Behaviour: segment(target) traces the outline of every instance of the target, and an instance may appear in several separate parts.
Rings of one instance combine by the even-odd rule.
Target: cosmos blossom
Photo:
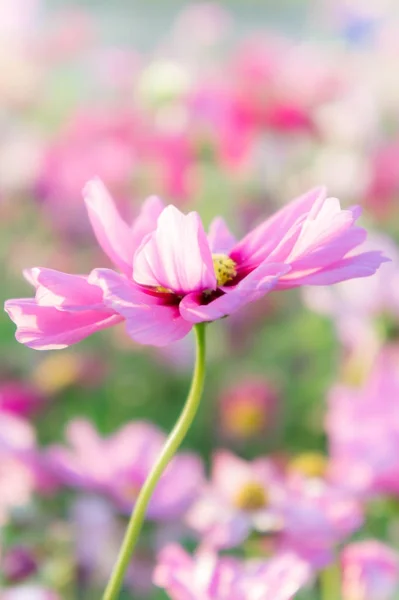
[[[316,188],[299,197],[250,232],[240,242],[236,241],[221,218],[213,219],[207,236],[198,213],[194,212],[185,215],[172,205],[165,206],[157,197],[151,197],[146,201],[138,218],[131,227],[121,219],[104,185],[98,180],[93,180],[85,186],[84,195],[89,218],[100,246],[120,271],[101,268],[94,269],[88,276],[67,274],[44,268],[34,268],[26,271],[25,276],[36,289],[36,298],[7,300],[5,309],[17,326],[17,340],[35,349],[58,349],[77,342],[95,332],[125,320],[128,334],[138,343],[162,346],[186,336],[196,323],[213,321],[231,314],[275,289],[287,289],[303,285],[326,285],[349,279],[372,275],[386,259],[379,251],[360,252],[357,247],[366,239],[366,232],[354,224],[361,212],[358,207],[342,210],[338,198],[327,198],[325,188]]]
[[[203,545],[218,549],[224,549],[236,546],[246,540],[252,531],[267,535],[268,544],[272,543],[277,552],[294,552],[316,568],[323,567],[332,560],[334,547],[358,528],[363,523],[359,504],[346,493],[321,480],[303,477],[294,474],[284,477],[273,462],[262,456],[249,463],[225,451],[221,450],[215,454],[212,466],[211,479],[186,515],[186,522],[200,535]]]
[[[350,600],[355,598],[361,600],[391,600],[397,596],[399,580],[399,556],[397,552],[388,546],[376,540],[366,540],[350,544],[341,552],[342,584],[342,600]]]
[[[228,598],[232,600],[291,600],[294,596],[308,581],[311,573],[308,564],[291,553],[279,555],[269,560],[243,562],[231,557],[218,558],[213,552],[200,550],[194,557],[189,556],[179,545],[171,545],[164,548],[160,554],[158,563],[154,573],[154,583],[158,586],[165,589],[172,600],[221,600]]]
[[[123,512],[129,513],[150,470],[165,443],[165,435],[156,427],[149,423],[138,421],[129,423],[110,436],[104,438],[99,435],[89,421],[77,419],[69,423],[66,434],[69,447],[51,446],[47,452],[49,462],[60,483],[88,492],[100,492],[113,501],[116,507]],[[201,459],[194,454],[185,452],[176,456],[161,479],[153,496],[149,508],[149,518],[157,520],[166,520],[180,517],[188,508],[196,495],[203,478],[203,468]],[[101,455],[104,460],[98,461]]]

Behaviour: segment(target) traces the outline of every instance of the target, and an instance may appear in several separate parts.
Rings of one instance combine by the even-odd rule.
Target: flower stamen
[[[241,488],[236,495],[234,501],[235,506],[241,510],[252,511],[258,510],[265,507],[268,503],[268,496],[263,486],[259,483],[255,481],[250,481]]]
[[[222,286],[231,281],[235,278],[237,274],[236,267],[236,263],[228,256],[224,254],[212,254],[215,275],[217,280],[217,285]]]

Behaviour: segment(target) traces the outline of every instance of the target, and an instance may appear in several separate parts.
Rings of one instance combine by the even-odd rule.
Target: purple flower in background
[[[172,545],[165,548],[160,554],[158,563],[154,573],[154,583],[158,586],[165,589],[172,600],[289,600],[308,582],[310,576],[310,568],[305,562],[292,554],[285,554],[277,556],[269,560],[243,562],[229,557],[219,558],[213,553],[205,551],[199,552],[193,557],[189,556],[179,545]]]
[[[143,422],[130,423],[109,437],[101,438],[90,422],[83,420],[75,420],[69,424],[66,435],[69,447],[53,446],[49,449],[47,455],[54,472],[62,483],[80,489],[101,493],[112,499],[121,511],[129,513],[151,468],[163,447],[166,438],[165,434],[153,425]],[[180,453],[170,464],[155,491],[150,502],[148,515],[151,519],[160,520],[178,518],[189,506],[193,500],[203,479],[203,468],[201,459],[192,453]]]
[[[386,545],[376,540],[367,540],[348,545],[341,553],[342,585],[342,600],[396,600],[399,589],[399,557],[398,553]]]

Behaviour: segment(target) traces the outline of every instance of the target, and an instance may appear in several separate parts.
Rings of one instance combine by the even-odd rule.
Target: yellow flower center
[[[236,263],[228,256],[224,254],[212,254],[215,275],[216,277],[218,286],[222,286],[235,278],[237,274],[236,267]]]
[[[268,496],[263,486],[255,481],[250,481],[243,486],[238,492],[234,500],[235,506],[239,509],[249,511],[254,511],[265,507],[268,503]]]
[[[259,433],[262,430],[266,423],[266,417],[264,409],[251,403],[250,398],[246,402],[244,397],[243,400],[235,405],[229,406],[224,418],[226,429],[233,435],[244,438],[248,438]]]
[[[306,452],[298,455],[291,460],[289,464],[289,470],[295,472],[299,473],[308,477],[316,477],[320,478],[325,475],[327,464],[327,460],[325,456],[317,452]]]

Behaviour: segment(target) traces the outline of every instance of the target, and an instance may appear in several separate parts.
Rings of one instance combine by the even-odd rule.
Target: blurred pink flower
[[[229,548],[237,545],[248,537],[252,529],[258,529],[258,525],[273,532],[282,526],[282,518],[280,502],[282,483],[272,463],[266,459],[260,458],[251,463],[243,460],[226,451],[217,451],[214,456],[212,464],[211,478],[209,484],[205,486],[201,494],[186,515],[186,523],[200,534],[203,542],[217,548]]]
[[[34,492],[49,493],[55,489],[55,482],[49,470],[47,462],[37,445],[35,432],[30,424],[20,417],[8,412],[0,412],[0,524],[6,520],[13,508],[23,506],[29,503]]]
[[[207,237],[197,212],[185,215],[171,204],[165,208],[160,200],[154,197],[148,199],[132,228],[121,219],[103,184],[98,180],[93,180],[85,187],[85,199],[93,229],[102,248],[123,274],[107,269],[95,269],[89,276],[69,275],[48,269],[37,268],[26,271],[26,277],[36,288],[36,299],[7,300],[5,307],[10,317],[17,325],[17,340],[35,349],[58,349],[77,342],[94,332],[126,320],[128,334],[139,343],[162,346],[187,335],[195,323],[212,321],[231,314],[247,304],[259,299],[273,289],[287,289],[303,285],[325,285],[353,278],[371,276],[386,259],[377,251],[360,253],[356,248],[365,240],[366,232],[354,224],[360,213],[357,207],[342,211],[338,199],[327,198],[324,188],[317,188],[301,196],[257,227],[237,243],[221,218],[214,218]]]
[[[236,559],[228,557],[218,558],[214,553],[203,551],[198,553],[193,557],[189,556],[179,545],[169,545],[160,554],[158,564],[154,573],[154,583],[158,586],[165,589],[172,600],[246,600],[291,600],[302,587],[307,584],[310,577],[310,570],[308,565],[293,554],[283,554],[266,561],[255,561],[241,562]]]
[[[331,391],[329,398],[329,408],[326,420],[326,428],[328,436],[331,460],[331,478],[344,487],[359,493],[368,495],[383,494],[399,495],[399,409],[397,400],[399,392],[398,348],[388,347],[381,352],[368,379],[361,388],[353,388],[342,386],[335,386]]]
[[[214,458],[210,484],[204,487],[203,492],[185,516],[187,523],[200,534],[203,543],[216,548],[227,548],[235,546],[244,541],[253,530],[270,535],[274,548],[279,551],[293,551],[317,567],[325,566],[331,560],[335,546],[361,525],[362,517],[358,503],[345,493],[322,480],[294,475],[284,478],[270,460],[260,458],[250,463],[224,451],[219,451]]]
[[[374,153],[370,156],[370,182],[365,197],[365,202],[367,206],[373,213],[377,217],[388,217],[395,212],[396,203],[399,190],[399,174],[397,166],[399,159],[399,143],[396,141],[389,142],[376,149]]]
[[[272,426],[276,416],[277,393],[267,379],[255,376],[251,376],[238,381],[223,390],[219,402],[220,427],[224,435],[237,441],[247,440],[259,436]]]
[[[394,322],[399,323],[399,250],[393,240],[386,236],[373,233],[368,238],[363,247],[369,251],[381,250],[392,261],[382,265],[373,278],[366,281],[358,279],[341,283],[333,287],[319,287],[315,289],[303,289],[303,296],[307,305],[319,313],[330,316],[334,321],[340,340],[347,348],[351,349],[364,346],[379,335],[376,318],[390,316]]]
[[[31,426],[24,420],[14,415],[7,413],[0,413],[0,526],[5,523],[14,508],[26,505],[30,500],[37,484],[35,475],[28,462],[36,450],[35,434]]]
[[[399,589],[399,556],[397,552],[377,540],[367,540],[348,545],[341,553],[342,583],[342,600],[395,600]]]
[[[61,600],[59,596],[54,592],[42,586],[33,583],[31,584],[25,584],[1,590],[1,600]]]
[[[349,494],[325,480],[314,478],[301,477],[295,473],[287,478],[284,491],[285,495],[282,501],[283,509],[283,528],[277,539],[277,548],[281,551],[294,551],[318,569],[324,567],[334,560],[335,548],[360,528],[363,522],[363,516],[360,504]]]
[[[34,413],[44,405],[44,399],[31,384],[26,383],[16,380],[7,380],[0,383],[0,410],[22,416],[27,416]]]
[[[135,115],[124,110],[98,109],[89,108],[78,111],[57,138],[50,142],[43,156],[36,183],[36,194],[39,200],[43,201],[46,210],[59,228],[64,231],[83,233],[87,232],[87,221],[84,215],[84,204],[81,198],[81,191],[86,182],[95,175],[101,177],[116,197],[119,205],[126,210],[128,197],[132,190],[133,175],[137,166],[137,140],[141,127]]]
[[[83,490],[99,492],[112,499],[120,510],[129,513],[149,472],[165,442],[166,435],[153,425],[143,422],[130,423],[109,437],[101,438],[88,421],[74,420],[67,429],[67,440],[70,447],[54,446],[47,451],[48,458],[60,482]],[[148,518],[160,520],[177,518],[186,510],[193,500],[203,480],[203,467],[200,458],[192,453],[180,453],[172,462],[161,479],[152,497],[149,507]]]

